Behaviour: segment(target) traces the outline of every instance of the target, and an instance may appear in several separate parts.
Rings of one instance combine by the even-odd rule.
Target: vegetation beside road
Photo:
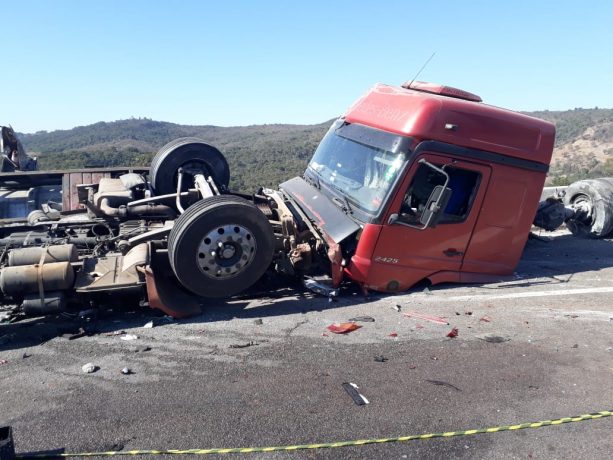
[[[310,157],[329,126],[331,121],[315,125],[268,124],[238,127],[192,126],[156,121],[144,118],[97,123],[68,130],[19,135],[28,151],[38,156],[41,169],[59,169],[92,167],[149,165],[151,158],[160,147],[171,140],[181,137],[198,137],[218,147],[226,155],[231,169],[231,189],[253,192],[258,186],[275,187],[282,181],[302,173]],[[556,144],[549,180],[551,185],[564,185],[579,179],[590,177],[613,176],[613,109],[594,108],[563,111],[539,111],[526,114],[555,122],[557,131]]]

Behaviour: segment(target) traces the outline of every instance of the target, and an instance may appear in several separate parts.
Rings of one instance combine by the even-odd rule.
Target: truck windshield
[[[404,162],[405,156],[402,152],[394,152],[341,136],[333,126],[322,140],[309,164],[309,168],[317,174],[319,181],[343,194],[349,200],[351,204],[370,214],[376,214],[379,210],[392,185],[393,185]]]

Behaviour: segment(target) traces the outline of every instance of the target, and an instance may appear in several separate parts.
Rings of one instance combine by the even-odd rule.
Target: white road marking
[[[591,294],[613,293],[613,287],[603,287],[599,288],[564,289],[560,290],[532,291],[527,291],[503,294],[480,294],[457,296],[453,296],[425,295],[421,294],[415,295],[410,295],[409,298],[423,300],[434,301],[438,302],[443,301],[466,302],[473,301],[492,300],[509,299],[537,297],[558,296],[565,296]]]

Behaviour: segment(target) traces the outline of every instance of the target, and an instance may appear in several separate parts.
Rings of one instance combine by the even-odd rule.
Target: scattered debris
[[[139,347],[134,350],[134,352],[144,352],[151,351],[152,348],[149,346],[142,346],[144,347]]]
[[[138,336],[133,334],[125,334],[120,337],[121,340],[128,341],[134,340],[138,339]]]
[[[126,332],[122,330],[120,331],[115,331],[104,334],[106,336],[117,336],[126,334]]]
[[[325,337],[329,337],[329,335],[328,334],[324,332],[323,334],[322,332],[322,336]]]
[[[347,321],[354,322],[375,322],[375,320],[373,317],[367,316],[356,316],[358,317],[351,318]]]
[[[5,365],[9,363],[9,361],[4,359],[0,359],[0,365]]]
[[[129,375],[133,374],[132,370],[130,368],[126,367],[124,367],[121,371],[121,373],[125,375]]]
[[[330,302],[333,297],[337,297],[339,293],[338,289],[331,286],[331,283],[327,283],[324,281],[316,281],[315,279],[311,279],[307,278],[303,282],[304,287],[315,293],[328,297]]]
[[[402,305],[397,304],[395,306],[394,304],[391,308],[398,312],[401,312],[402,307],[400,306]]]
[[[433,295],[430,289],[426,286],[423,290],[422,292],[425,294],[429,295]]]
[[[78,331],[78,332],[62,334],[62,337],[66,338],[69,340],[73,340],[86,336],[87,334],[83,327],[80,327]]]
[[[259,343],[253,341],[249,341],[249,342],[238,344],[233,344],[229,345],[229,348],[238,349],[250,347],[259,345]]]
[[[575,349],[579,347],[579,345],[578,344],[574,344],[571,348],[575,348]]]
[[[150,321],[146,323],[143,327],[144,328],[153,328],[154,326],[154,325],[153,321]]]
[[[404,315],[404,316],[416,318],[432,322],[438,324],[448,325],[449,324],[446,318],[430,315],[420,313],[416,312],[407,312],[402,314]]]
[[[455,314],[456,316],[460,316],[462,314],[460,312],[456,311]]]
[[[391,337],[395,337],[394,338],[398,337],[398,333],[396,332],[392,332],[388,335]]]
[[[471,311],[466,311],[465,310],[464,315],[468,316],[472,316],[473,312]]]
[[[409,369],[413,370],[417,368],[417,365],[412,364],[408,366],[409,368]]]
[[[22,355],[22,359],[26,359],[32,356],[32,355],[26,352],[25,351]]]
[[[263,325],[263,320],[260,318],[254,320],[254,324],[260,326],[258,325]]]
[[[459,332],[457,327],[453,327],[447,334],[446,336],[450,338],[454,338],[457,337]]]
[[[88,363],[82,366],[82,371],[85,373],[93,373],[95,372],[100,368],[92,363]]]
[[[71,328],[66,328],[61,331],[62,332],[61,337],[66,338],[69,340],[73,340],[87,336],[91,336],[96,334],[97,330],[90,325],[85,327],[79,327],[76,331],[69,329]]]
[[[445,386],[456,390],[457,391],[461,391],[461,389],[454,385],[444,381],[436,380],[425,380],[428,382],[435,385],[441,386]]]
[[[369,401],[361,394],[357,391],[359,387],[355,384],[350,382],[342,383],[342,386],[345,390],[351,397],[356,404],[360,406],[364,405],[369,404]]]
[[[569,318],[574,319],[579,317],[579,315],[575,314],[565,314],[564,316]]]
[[[485,315],[481,317],[479,321],[482,322],[489,322],[487,323],[491,322],[491,318],[487,315]]]
[[[378,355],[373,357],[375,362],[379,362],[383,363],[389,361],[387,360],[389,359],[382,355]]]
[[[506,336],[502,336],[491,334],[483,334],[477,336],[478,339],[483,340],[490,343],[501,343],[505,342],[510,341],[510,338]]]
[[[345,334],[363,327],[353,322],[345,322],[347,323],[333,324],[328,326],[327,329],[331,332],[337,334]]]
[[[415,326],[415,329],[422,329],[425,327],[419,323],[418,322]]]

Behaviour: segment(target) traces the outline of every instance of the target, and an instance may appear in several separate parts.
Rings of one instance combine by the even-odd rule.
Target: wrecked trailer
[[[415,81],[398,87],[377,84],[329,128],[303,174],[281,184],[277,190],[261,189],[250,195],[229,190],[230,170],[222,152],[198,138],[185,138],[170,142],[153,157],[150,170],[114,171],[104,177],[61,171],[62,204],[46,202],[23,218],[3,219],[0,228],[0,287],[4,301],[27,314],[39,315],[110,304],[122,297],[163,311],[176,318],[199,313],[202,298],[230,298],[255,284],[266,273],[307,279],[312,288],[328,293],[345,282],[356,283],[366,290],[397,293],[425,280],[432,283],[496,281],[513,274],[534,222],[549,230],[564,223],[577,235],[602,237],[611,231],[612,179],[573,184],[564,198],[539,201],[553,149],[555,130],[551,123],[482,103],[477,95],[453,88]],[[7,173],[0,176],[4,188],[33,179],[37,173]]]

